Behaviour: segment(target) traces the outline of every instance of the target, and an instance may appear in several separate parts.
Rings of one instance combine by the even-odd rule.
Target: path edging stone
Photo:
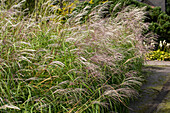
[[[158,61],[154,60],[156,61],[147,61],[143,64],[146,65],[160,66],[170,66],[170,61]]]

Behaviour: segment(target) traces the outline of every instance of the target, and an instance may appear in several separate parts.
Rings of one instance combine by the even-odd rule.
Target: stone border
[[[143,64],[146,65],[151,65],[160,66],[158,65],[163,66],[170,66],[170,61],[147,61]]]

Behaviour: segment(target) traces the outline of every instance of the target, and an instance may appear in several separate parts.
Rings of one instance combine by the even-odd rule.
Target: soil
[[[129,107],[133,109],[133,111],[131,110],[130,109],[129,113],[170,113],[170,62],[163,62],[157,61],[153,61],[151,62],[147,62],[145,65],[143,74],[146,75],[146,80],[144,84],[141,88],[141,90],[137,99],[133,100],[135,101],[131,103]],[[166,64],[167,65],[162,65],[162,64]]]

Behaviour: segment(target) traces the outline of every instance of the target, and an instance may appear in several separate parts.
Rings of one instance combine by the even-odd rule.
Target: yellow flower
[[[94,3],[93,0],[90,0],[89,3],[92,4]]]
[[[107,0],[105,1],[101,2],[104,3],[108,2],[108,0]]]
[[[164,51],[161,51],[161,54],[164,54]]]

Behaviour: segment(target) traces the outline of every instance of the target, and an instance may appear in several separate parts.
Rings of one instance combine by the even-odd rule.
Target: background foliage
[[[166,0],[167,2],[166,7],[166,11],[169,16],[170,14],[170,0]]]

